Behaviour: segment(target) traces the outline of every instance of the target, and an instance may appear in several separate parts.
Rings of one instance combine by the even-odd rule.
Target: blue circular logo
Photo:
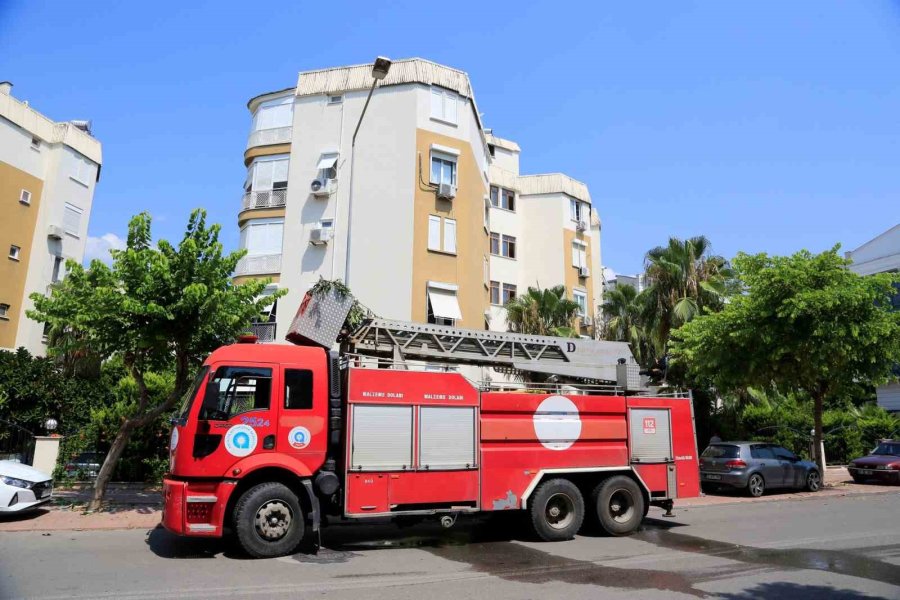
[[[234,425],[226,432],[224,442],[226,450],[231,454],[238,457],[243,457],[250,454],[255,450],[257,443],[257,435],[254,429],[247,425]]]
[[[307,447],[312,439],[309,431],[307,428],[300,426],[296,426],[289,431],[288,440],[291,447],[295,449],[303,449]]]

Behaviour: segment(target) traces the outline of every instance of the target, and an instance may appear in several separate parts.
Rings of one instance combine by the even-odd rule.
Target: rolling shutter
[[[445,469],[462,469],[475,467],[475,409],[471,407],[421,407],[419,425],[419,466],[430,470]]]
[[[351,469],[371,471],[409,469],[412,462],[412,406],[380,406],[356,405],[353,409],[353,429],[352,438]]]
[[[670,412],[665,409],[629,409],[629,420],[631,452],[631,458],[632,462],[649,463],[669,462],[673,459],[670,425]]]

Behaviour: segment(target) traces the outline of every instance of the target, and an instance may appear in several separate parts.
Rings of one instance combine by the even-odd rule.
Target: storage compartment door
[[[352,428],[351,471],[385,471],[410,469],[412,464],[412,406],[362,405],[353,405]]]
[[[475,407],[432,407],[424,406],[420,408],[419,431],[419,468],[429,470],[470,469],[476,467],[475,428]]]
[[[630,445],[631,461],[637,463],[654,463],[669,462],[674,460],[672,449],[670,411],[666,409],[641,409],[633,408],[629,409]]]

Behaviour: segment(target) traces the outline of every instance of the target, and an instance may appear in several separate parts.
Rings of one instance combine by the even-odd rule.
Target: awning
[[[328,155],[322,158],[321,158],[316,168],[320,170],[334,168],[338,159],[338,155]]]
[[[457,298],[455,292],[429,287],[428,290],[428,295],[432,311],[435,317],[450,319],[461,319],[462,317]]]

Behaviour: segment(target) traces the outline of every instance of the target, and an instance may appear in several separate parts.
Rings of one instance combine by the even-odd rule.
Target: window
[[[341,95],[333,95],[328,97],[328,104],[332,105],[337,104],[342,104],[343,100],[343,96]]]
[[[775,457],[771,447],[760,445],[751,446],[751,458],[756,459],[774,459]]]
[[[490,236],[490,253],[493,255],[500,255],[500,234],[491,231]]]
[[[436,215],[429,215],[428,232],[428,249],[434,251],[441,251],[456,254],[456,220],[447,218],[443,219]],[[443,236],[440,234],[443,228]]]
[[[570,214],[571,220],[576,221],[582,221],[585,211],[582,202],[574,199],[570,199]]]
[[[491,186],[490,191],[490,195],[491,205],[497,208],[501,208],[506,210],[515,211],[515,192],[507,189],[495,186]]]
[[[247,191],[267,191],[287,188],[289,167],[289,158],[283,157],[279,157],[274,159],[268,158],[260,159],[256,159],[251,166],[248,181],[250,187]]]
[[[319,221],[319,227],[325,229],[331,229],[333,226],[333,219],[324,219]]]
[[[485,197],[484,208],[483,224],[485,231],[489,231],[490,223],[490,210],[491,204],[489,198]]]
[[[572,244],[572,265],[577,268],[588,266],[586,252],[586,244],[578,240],[574,240]]]
[[[51,283],[55,283],[61,280],[65,275],[64,268],[65,264],[65,259],[61,256],[53,256],[53,265],[52,270]]]
[[[285,379],[285,408],[293,410],[308,410],[313,408],[313,371],[297,369],[285,369],[284,375]]]
[[[285,127],[290,127],[292,124],[292,113],[293,97],[289,96],[262,103],[254,114],[252,128],[255,131]]]
[[[9,320],[9,313],[10,305],[5,303],[0,303],[0,319]]]
[[[35,150],[40,151],[41,147],[41,139],[35,136],[32,136],[31,141],[31,148]]]
[[[79,233],[81,228],[81,219],[83,212],[81,208],[69,203],[65,203],[64,209],[63,224],[64,230],[66,233],[75,237],[79,237]]]
[[[282,218],[262,219],[249,221],[241,230],[240,237],[240,248],[247,250],[249,256],[262,255],[281,254],[284,222]]]
[[[318,179],[337,179],[337,162],[340,154],[335,153],[328,153],[322,155],[317,165],[318,175]]]
[[[495,157],[495,146],[492,144],[488,144],[488,150],[491,157]]]
[[[512,236],[502,235],[501,251],[501,255],[508,258],[516,258],[516,238]]]
[[[429,282],[427,289],[427,322],[433,324],[449,326],[453,326],[457,320],[462,318],[458,302],[457,293],[458,287],[453,285]]]
[[[573,299],[578,305],[578,316],[583,317],[587,314],[587,295],[585,292],[577,290],[573,290]]]
[[[21,204],[30,205],[31,201],[31,192],[27,190],[23,189],[20,192],[20,196],[19,200]]]
[[[77,154],[69,154],[69,161],[70,177],[86,186],[89,185],[94,173],[94,166],[91,161]]]
[[[483,258],[483,282],[485,286],[489,286],[489,278],[490,276],[489,261],[486,255]]]
[[[512,284],[503,284],[502,302],[504,305],[510,301],[516,298],[517,294],[517,286]]]
[[[456,168],[457,166],[456,157],[435,152],[432,152],[430,182],[433,184],[449,184],[455,186],[457,181]]]
[[[500,282],[494,281],[490,281],[490,300],[491,304],[497,305],[501,304],[501,286]]]
[[[270,402],[272,370],[268,368],[246,367],[223,367],[218,368],[207,386],[199,415],[199,420],[227,420],[239,414],[255,410],[268,410]]]
[[[740,450],[738,446],[730,445],[717,445],[710,445],[703,451],[701,456],[705,458],[740,458]]]
[[[16,245],[11,245],[9,252],[9,259],[18,261],[20,253],[20,247]]]
[[[458,98],[457,94],[449,90],[437,87],[432,87],[431,92],[431,118],[453,124],[457,124],[457,114]]]
[[[797,460],[797,456],[788,450],[784,448],[776,446],[772,446],[772,451],[776,459],[792,461]]]

